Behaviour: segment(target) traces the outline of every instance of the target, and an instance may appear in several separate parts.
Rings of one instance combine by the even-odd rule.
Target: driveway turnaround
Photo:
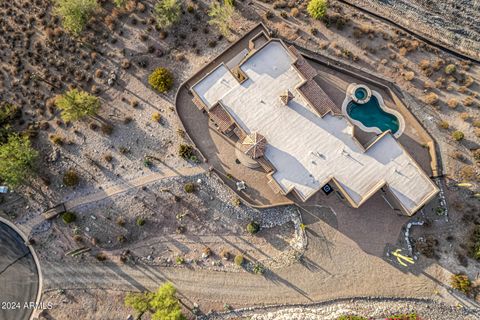
[[[39,276],[36,264],[31,252],[20,235],[8,225],[0,221],[0,319],[5,320],[28,320],[34,309],[32,304],[36,302],[39,284]]]

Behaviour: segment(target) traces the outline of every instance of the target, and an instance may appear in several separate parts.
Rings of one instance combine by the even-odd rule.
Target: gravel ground
[[[357,315],[376,319],[380,319],[397,314],[409,314],[416,313],[419,318],[426,320],[470,320],[477,319],[480,315],[477,311],[466,310],[453,307],[429,300],[411,299],[395,299],[373,298],[365,299],[360,298],[356,299],[347,299],[316,304],[292,307],[271,307],[236,310],[228,313],[220,314],[213,314],[200,318],[204,320],[235,319],[266,320],[334,320],[343,315]]]

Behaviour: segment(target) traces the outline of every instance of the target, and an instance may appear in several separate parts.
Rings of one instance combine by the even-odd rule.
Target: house
[[[250,40],[249,51],[243,52],[234,59],[235,63],[221,64],[192,86],[193,101],[198,108],[205,110],[220,132],[240,142],[240,149],[264,169],[269,180],[270,187],[275,191],[285,195],[293,193],[302,201],[306,201],[323,187],[332,185],[353,207],[358,208],[374,194],[381,190],[390,195],[405,214],[412,215],[432,199],[438,192],[438,188],[403,147],[389,131],[383,132],[367,145],[362,145],[354,136],[355,127],[315,81],[316,71],[293,47],[287,47],[281,40],[268,38],[263,32]]]

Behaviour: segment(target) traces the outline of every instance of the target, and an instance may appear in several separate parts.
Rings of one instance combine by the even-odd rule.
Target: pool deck
[[[264,172],[260,169],[255,170],[249,169],[236,162],[234,142],[217,131],[208,118],[206,114],[197,109],[191,101],[192,96],[188,94],[188,88],[199,80],[221,63],[226,63],[247,47],[249,38],[265,28],[258,26],[254,31],[250,33],[221,54],[192,77],[187,83],[180,87],[177,97],[177,111],[187,133],[192,141],[207,160],[210,167],[221,176],[225,183],[235,190],[235,180],[244,180],[247,184],[247,190],[238,193],[245,201],[255,206],[270,206],[298,202],[295,198],[290,195],[286,197],[276,193],[267,185],[268,181]],[[429,136],[415,118],[404,108],[400,108],[395,104],[399,97],[392,97],[389,90],[382,85],[376,85],[367,81],[367,85],[373,90],[377,91],[384,97],[385,103],[388,107],[400,112],[408,124],[404,133],[398,140],[409,152],[428,175],[432,175],[431,161],[429,150],[423,146],[429,143]],[[314,66],[319,74],[315,79],[327,93],[337,106],[341,106],[348,83],[365,83],[363,76],[354,76],[350,73],[342,72],[334,68],[330,68],[322,59],[326,57],[318,56],[318,60],[308,60]],[[354,136],[363,144],[367,144],[376,135],[357,129]],[[390,210],[384,203],[385,211]],[[410,123],[411,118],[415,121]]]

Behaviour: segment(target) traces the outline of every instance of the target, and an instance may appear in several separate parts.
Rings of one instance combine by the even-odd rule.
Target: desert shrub
[[[179,256],[177,257],[176,258],[176,263],[177,265],[181,265],[185,263],[185,259],[183,257]]]
[[[72,89],[59,96],[55,98],[55,106],[61,110],[61,116],[64,121],[75,121],[80,119],[86,116],[92,116],[96,115],[101,105],[100,100],[96,97],[84,91],[80,91],[76,89]]]
[[[428,69],[429,67],[430,69],[430,61],[425,59],[419,62],[419,68],[424,71]]]
[[[471,286],[472,286],[471,282],[468,277],[468,276],[461,274],[456,274],[451,276],[451,278],[450,283],[451,287],[464,293],[467,294],[472,290]]]
[[[107,258],[106,254],[105,254],[101,252],[99,253],[97,253],[95,257],[96,257],[97,260],[103,262],[101,261],[106,261],[107,259]]]
[[[441,120],[438,124],[440,128],[444,129],[448,129],[450,125],[449,124],[447,121],[443,120]]]
[[[137,226],[141,226],[145,225],[146,221],[144,218],[140,217],[139,216],[136,220],[136,222]]]
[[[460,141],[464,139],[464,133],[461,131],[457,131],[459,130],[452,132],[452,138],[457,141]]]
[[[474,159],[480,161],[480,149],[475,149],[477,150],[472,151],[472,156],[473,154]]]
[[[253,267],[252,269],[255,274],[264,274],[266,270],[265,271],[265,267],[261,264],[262,263],[256,262]]]
[[[117,238],[117,242],[120,243],[124,243],[126,241],[126,237],[123,235],[118,235]]]
[[[234,263],[239,266],[242,266],[244,262],[244,258],[243,255],[236,255],[234,259]]]
[[[99,8],[99,6],[96,0],[55,0],[54,3],[54,12],[61,17],[63,26],[67,31],[75,35],[77,35],[81,33],[85,27],[88,21],[92,16],[95,11]]]
[[[188,193],[193,193],[195,190],[195,185],[192,183],[186,183],[184,186],[184,191]]]
[[[437,103],[439,99],[438,95],[432,92],[430,92],[424,96],[424,102],[430,105],[433,105]]]
[[[161,121],[162,117],[160,113],[156,112],[153,114],[152,115],[152,121],[159,123]]]
[[[126,222],[124,218],[122,217],[118,217],[116,220],[117,225],[122,226],[124,226]]]
[[[427,237],[420,241],[420,240],[415,243],[415,247],[420,253],[429,258],[434,258],[435,256],[435,250],[438,243],[438,242],[434,237],[430,236]]]
[[[155,5],[153,10],[157,23],[160,28],[167,28],[179,21],[181,14],[181,8],[179,0],[159,0]]]
[[[475,260],[480,260],[480,225],[476,225],[472,233],[471,239],[472,241],[472,245],[470,253],[472,258],[477,259]]]
[[[225,260],[229,260],[231,255],[229,251],[226,249],[222,249],[220,253],[220,256]]]
[[[178,153],[180,157],[187,160],[191,158],[193,155],[193,147],[188,145],[182,144],[179,147],[179,151]]]
[[[460,114],[460,118],[465,121],[467,121],[471,119],[472,118],[471,114],[470,114],[467,112],[463,112]]]
[[[474,101],[473,97],[470,96],[465,98],[462,101],[463,105],[466,106],[472,106],[474,102]]]
[[[6,143],[0,145],[0,180],[10,187],[15,187],[23,183],[31,174],[34,170],[34,163],[38,156],[38,152],[32,148],[28,137],[15,134],[10,134],[7,139]]]
[[[3,125],[8,123],[15,119],[16,119],[20,118],[22,114],[21,109],[17,106],[12,104],[4,103],[0,105],[0,125]]]
[[[75,170],[71,169],[70,169],[64,174],[63,178],[63,182],[65,186],[70,187],[76,186],[79,182],[80,179],[78,174]]]
[[[460,170],[459,175],[460,173],[460,177],[464,180],[469,181],[475,180],[476,176],[476,172],[474,167],[472,166],[463,166]]]
[[[241,205],[241,199],[237,197],[234,197],[232,200],[232,205],[236,206],[237,207]]]
[[[458,101],[456,98],[450,98],[447,102],[448,107],[454,109],[457,107],[459,102]]]
[[[325,0],[310,0],[310,1],[307,6],[307,11],[311,17],[318,20],[324,18],[326,14],[328,6],[328,2]]]
[[[113,132],[113,126],[110,124],[106,123],[102,123],[101,128],[102,133],[106,134],[107,135],[111,135]]]
[[[202,251],[202,253],[203,257],[208,258],[212,253],[211,249],[209,247],[205,247]]]
[[[110,154],[106,154],[105,156],[104,154],[104,160],[109,163],[112,162],[113,158],[114,157]]]
[[[480,120],[475,120],[472,122],[472,126],[475,128],[480,128]]]
[[[416,74],[412,71],[407,71],[409,72],[405,72],[403,76],[406,81],[412,81],[414,79],[415,75]]]
[[[64,139],[61,136],[53,134],[49,136],[50,141],[55,144],[57,145],[61,145],[64,143]]]
[[[450,74],[451,74],[455,73],[456,69],[456,66],[454,64],[450,64],[445,67],[445,73],[449,75]]]
[[[155,89],[160,92],[164,93],[168,91],[172,88],[173,84],[173,76],[171,72],[167,69],[162,67],[155,69],[150,75],[148,79],[149,84]]]
[[[62,217],[62,220],[67,224],[71,223],[75,221],[76,221],[76,214],[72,212],[66,211],[68,212],[64,212],[61,217]]]
[[[253,221],[249,223],[246,228],[247,232],[251,234],[256,234],[260,229],[260,228],[259,224]]]
[[[290,13],[292,17],[297,17],[299,15],[299,11],[297,7],[296,9],[295,7],[291,9]]]
[[[232,23],[235,12],[235,9],[231,2],[232,1],[224,1],[223,4],[215,2],[212,3],[208,12],[210,19],[208,23],[216,27],[223,36],[228,37],[230,34],[230,27]]]

